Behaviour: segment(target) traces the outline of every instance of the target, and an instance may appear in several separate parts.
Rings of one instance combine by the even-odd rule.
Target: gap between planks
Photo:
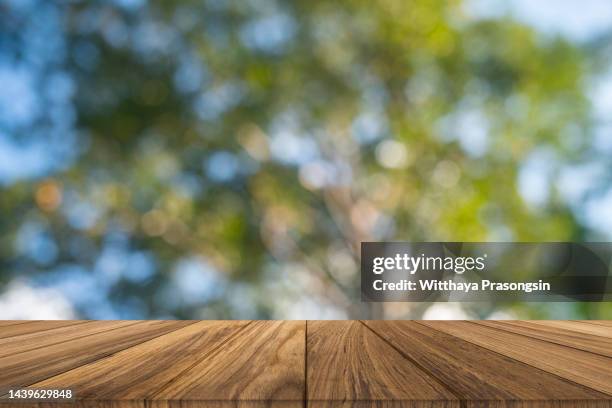
[[[207,353],[204,354],[198,358],[195,362],[184,369],[176,375],[169,381],[159,388],[155,394],[162,394],[177,381],[179,380],[181,375],[190,371],[199,364],[205,359],[218,353],[218,352],[225,344],[227,342],[234,338],[234,336],[238,335],[253,323],[253,321],[249,321],[234,332],[231,332],[221,341]]]
[[[427,376],[431,377],[440,385],[454,396],[455,396],[460,403],[460,408],[465,408],[465,401],[462,397],[460,392],[437,376],[432,371],[428,370],[417,361],[405,354],[402,350],[398,348],[375,330],[366,324],[362,319],[358,322],[364,326],[379,338],[390,347],[399,353],[400,355],[411,363]]]

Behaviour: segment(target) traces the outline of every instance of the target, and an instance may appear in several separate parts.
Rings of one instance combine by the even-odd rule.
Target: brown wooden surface
[[[226,401],[278,401],[297,402],[300,406],[304,400],[305,323],[292,321],[255,321],[250,323],[235,336],[229,339],[213,353],[207,355],[156,393],[154,400],[203,400]]]
[[[519,321],[484,321],[478,323],[504,331],[542,340],[553,343],[609,357],[612,357],[612,338],[578,332],[570,331],[553,327],[549,327],[531,322]]]
[[[72,325],[87,323],[87,321],[34,321],[30,322],[18,321],[0,321],[0,339],[10,337],[14,337],[25,334],[34,333],[44,333],[45,331]]]
[[[28,340],[32,336],[36,336],[36,333],[9,338],[14,340],[14,347],[10,348],[16,351],[12,354],[0,357],[0,388],[18,388],[27,386],[94,361],[110,356],[114,353],[172,331],[191,322],[137,321],[125,322],[97,322],[93,325],[103,330],[86,331],[85,337],[79,331],[66,336],[55,336],[48,334],[40,341],[40,347],[32,347]],[[24,351],[20,350],[19,344],[26,344]]]
[[[65,321],[0,322],[0,396],[0,408],[8,406],[61,408],[68,407],[160,408],[291,407],[317,408],[336,407],[412,407],[416,408],[521,407],[527,408],[612,407],[612,324],[607,321],[454,321]],[[7,389],[72,389],[77,399],[69,402],[11,402],[6,399]]]
[[[359,321],[310,321],[308,327],[307,360],[308,400],[311,405],[325,403],[329,401],[449,401],[456,402],[459,398],[440,381],[406,358],[379,336]]]

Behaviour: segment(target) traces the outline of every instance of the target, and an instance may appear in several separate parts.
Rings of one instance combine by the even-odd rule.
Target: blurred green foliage
[[[327,316],[368,317],[419,317],[427,305],[386,305],[380,308],[359,303],[358,243],[369,240],[540,241],[585,240],[593,237],[552,185],[540,201],[530,204],[519,192],[522,164],[536,152],[536,159],[572,164],[588,161],[590,142],[590,104],[583,88],[592,66],[587,52],[559,37],[541,37],[531,28],[512,20],[470,20],[460,2],[423,0],[251,2],[250,1],[155,1],[132,9],[107,2],[68,2],[44,6],[54,12],[65,44],[63,57],[53,67],[65,73],[73,84],[74,140],[66,141],[76,153],[59,168],[39,177],[23,179],[0,187],[0,282],[26,277],[51,285],[72,274],[86,275],[93,285],[62,290],[90,292],[73,303],[82,317],[266,318]],[[52,257],[41,261],[17,249],[15,243],[29,222],[40,226],[57,248]],[[143,255],[153,272],[141,280],[123,271],[141,264],[124,263],[111,278],[100,260],[116,249],[118,262],[125,262],[135,253]],[[20,33],[28,23],[6,5],[1,36],[15,43],[14,58],[19,60]],[[573,317],[610,317],[610,305],[561,305]],[[520,317],[556,317],[546,305],[505,305]],[[497,305],[466,305],[476,317],[487,317]],[[119,313],[135,301],[138,314]],[[189,285],[210,285],[212,290],[190,291]],[[108,315],[95,312],[101,304],[110,305]],[[15,138],[34,137],[24,130]],[[189,287],[176,283],[178,275]]]

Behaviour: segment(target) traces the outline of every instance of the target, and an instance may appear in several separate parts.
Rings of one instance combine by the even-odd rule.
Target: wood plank
[[[263,400],[227,400],[223,401],[203,400],[154,400],[150,401],[146,401],[146,408],[304,408],[304,401]]]
[[[189,321],[137,321],[130,325],[104,331],[90,336],[70,339],[66,341],[0,358],[0,384],[8,388],[22,388],[82,365],[99,359],[114,353],[193,323]],[[112,322],[99,322],[103,323],[114,323]]]
[[[610,402],[606,401],[582,400],[574,401],[461,401],[462,407],[469,408],[611,408]],[[451,403],[454,407],[457,402],[445,401],[436,401],[395,400],[391,401],[343,401],[309,402],[309,405],[319,408],[439,408],[448,407]],[[146,401],[146,408],[228,408],[227,402],[183,400],[185,401]],[[298,407],[301,405],[289,405],[285,402],[279,401],[262,402],[256,401],[239,401],[230,407],[249,408],[277,408]],[[95,408],[107,408],[105,407],[91,407]],[[42,408],[52,408],[50,407],[38,407]]]
[[[231,408],[303,408],[303,402],[269,401],[208,401],[186,400],[177,401],[175,400],[155,400],[151,401],[133,400],[123,400],[119,401],[111,400],[76,400],[72,402],[51,402],[29,403],[3,403],[0,399],[0,407],[5,408]]]
[[[14,320],[3,320],[5,321],[0,321],[0,327],[10,326],[14,325],[23,324],[30,322],[39,322],[37,321],[32,321]]]
[[[611,408],[612,404],[610,401],[602,400],[514,400],[510,401],[465,401],[465,408]]]
[[[608,394],[612,396],[612,359],[606,357],[537,339],[526,337],[476,323],[456,321],[457,322],[431,321],[423,324],[517,360],[572,381]]]
[[[600,325],[612,328],[612,321],[606,320],[590,320],[586,321],[580,321],[582,322],[590,324]]]
[[[529,321],[482,321],[476,323],[495,328],[511,332],[561,345],[578,349],[609,357],[612,357],[612,338],[591,335],[574,331],[568,331],[563,329],[534,324]]]
[[[199,361],[214,351],[227,340],[227,338],[246,326],[249,322],[245,321],[202,321],[161,336],[147,342],[126,349],[110,356],[76,368],[32,385],[31,388],[44,389],[52,389],[71,388],[79,399],[88,399],[92,398],[114,400],[150,399],[164,386],[181,375]]]
[[[76,325],[70,325],[56,328],[50,331],[38,331],[0,339],[0,357],[9,356],[52,345],[68,341],[101,333],[118,328],[136,324],[138,322],[132,321],[101,321],[99,322],[91,321]],[[31,324],[15,326],[18,327],[27,328]]]
[[[58,320],[54,321],[31,321],[18,323],[16,324],[1,326],[0,331],[0,339],[28,334],[32,333],[36,333],[63,327],[86,323],[86,321],[61,321]],[[2,346],[0,346],[0,353],[2,350]]]
[[[395,401],[396,406],[401,406],[402,401],[419,401],[423,403],[411,406],[430,406],[437,402],[436,406],[460,406],[457,397],[445,386],[404,357],[382,339],[358,321],[308,321],[307,364],[308,403],[309,407],[341,406],[361,401],[386,401],[391,404]]]
[[[607,395],[579,384],[576,384],[549,373],[439,330],[428,326],[434,322],[391,321],[366,321],[367,325],[392,344],[406,356],[414,361],[432,375],[451,387],[462,399],[474,401],[499,401],[502,406],[509,401],[526,400],[553,401],[566,400],[608,400]]]
[[[199,361],[193,366],[164,387],[154,398],[160,400],[235,401],[239,402],[254,401],[261,401],[267,404],[271,401],[283,401],[292,406],[303,406],[305,387],[304,377],[305,367],[305,321],[254,321],[241,331],[239,336],[232,337],[219,348]]]
[[[146,322],[141,321],[56,323],[13,321],[0,327],[0,334],[8,329],[20,334],[0,339],[0,394],[8,388],[72,388],[78,398],[72,402],[10,403],[0,398],[0,407],[43,408],[333,408],[443,408],[611,408],[612,365],[610,336],[601,336],[612,328],[605,321],[533,322],[483,322],[311,321],[307,322],[253,321]]]
[[[558,328],[565,330],[605,337],[612,338],[612,328],[599,325],[595,325],[586,323],[582,321],[543,321],[537,320],[535,321],[529,321],[535,324]]]
[[[0,399],[0,407],[5,408],[83,408],[146,408],[146,401],[123,401],[101,400],[76,400],[69,402],[50,401],[34,403],[28,402],[23,402],[8,404],[4,403]]]

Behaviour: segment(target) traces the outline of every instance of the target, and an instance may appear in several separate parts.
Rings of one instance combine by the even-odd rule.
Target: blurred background
[[[208,0],[157,1],[135,0],[87,1],[0,0],[0,319],[129,319],[194,318],[198,319],[491,318],[612,318],[611,303],[457,304],[400,303],[368,304],[360,302],[358,252],[360,241],[611,241],[612,230],[612,9],[607,0],[340,1]]]

